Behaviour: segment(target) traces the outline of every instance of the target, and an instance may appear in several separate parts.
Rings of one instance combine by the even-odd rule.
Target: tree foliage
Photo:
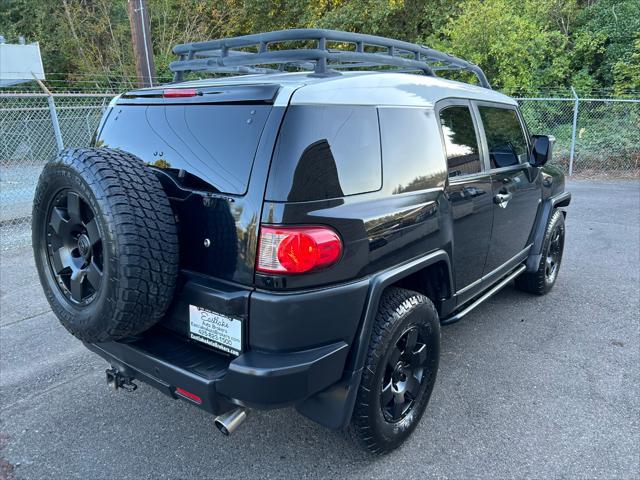
[[[151,20],[153,44],[158,75],[164,79],[169,77],[168,63],[174,59],[170,49],[178,43],[285,28],[322,27],[369,33],[424,43],[471,60],[483,67],[495,87],[511,93],[531,93],[574,86],[579,90],[609,89],[619,94],[637,94],[640,89],[640,0],[273,0],[147,0]],[[133,79],[135,72],[127,13],[127,0],[2,0],[0,11],[0,31],[9,41],[22,34],[30,41],[39,40],[49,78],[90,82],[95,85]]]

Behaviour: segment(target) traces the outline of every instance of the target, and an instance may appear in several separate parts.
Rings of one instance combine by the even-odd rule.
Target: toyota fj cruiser
[[[514,279],[517,288],[540,295],[549,291],[556,282],[565,240],[564,209],[570,202],[561,171],[546,164],[551,157],[552,137],[528,134],[516,101],[491,89],[482,70],[471,63],[422,46],[379,37],[326,30],[291,30],[176,46],[173,84],[131,91],[115,98],[102,118],[92,148],[68,149],[44,166],[33,206],[33,245],[40,280],[52,308],[64,326],[110,364],[106,377],[112,388],[134,389],[137,379],[214,414],[216,426],[228,435],[243,421],[248,410],[291,406],[319,424],[335,429],[346,427],[371,451],[381,453],[398,446],[416,427],[429,401],[438,370],[440,325],[455,322]],[[480,86],[440,79],[434,71],[453,69],[476,75]],[[213,78],[183,80],[188,72],[227,74]]]

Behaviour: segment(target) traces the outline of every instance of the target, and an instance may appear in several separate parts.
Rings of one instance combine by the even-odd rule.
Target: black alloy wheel
[[[551,239],[545,261],[545,277],[547,282],[552,284],[554,282],[557,275],[562,257],[564,242],[564,230],[561,225],[557,225],[551,235]]]
[[[390,451],[402,444],[417,426],[429,401],[437,376],[440,350],[440,322],[437,310],[429,298],[417,292],[390,286],[381,295],[377,312],[349,429],[361,445],[374,454],[380,454]]]
[[[548,293],[552,288],[557,280],[562,260],[565,240],[565,230],[564,213],[559,210],[555,210],[552,214],[546,226],[542,248],[539,262],[535,271],[527,271],[516,278],[515,284],[518,289],[534,294],[541,295]]]
[[[72,303],[78,306],[88,305],[96,296],[102,283],[104,261],[102,239],[96,216],[86,200],[78,193],[68,188],[59,192],[54,198],[49,209],[48,220],[46,229],[49,265],[60,289],[64,296]]]
[[[410,412],[413,407],[425,375],[425,368],[427,361],[427,346],[418,326],[414,325],[402,334],[391,351],[386,366],[386,371],[384,375],[382,390],[380,396],[380,402],[384,417],[389,422],[397,422],[403,419]]]

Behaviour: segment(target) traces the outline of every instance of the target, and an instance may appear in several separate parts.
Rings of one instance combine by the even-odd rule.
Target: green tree
[[[173,47],[177,44],[249,33],[248,23],[250,19],[247,15],[245,4],[242,0],[212,0],[205,2],[195,2],[191,0],[148,0],[148,6],[150,14],[153,44],[157,74],[161,78],[168,78],[172,75],[169,69],[169,63],[177,58],[172,52]]]
[[[576,33],[574,68],[578,68],[577,72],[586,71],[592,77],[597,87],[615,87],[614,71],[617,65],[629,62],[634,52],[634,39],[640,32],[640,0],[599,0],[595,2],[588,2],[587,6],[579,12],[577,17],[578,25]],[[590,44],[591,49],[586,49],[586,55],[582,56],[580,54],[585,44]]]
[[[635,41],[634,50],[628,61],[622,60],[617,61],[613,66],[614,86],[614,90],[617,95],[626,95],[635,92],[640,92],[640,34],[638,34]]]
[[[509,93],[526,93],[574,86],[583,93],[603,88],[629,94],[640,90],[638,76],[640,25],[640,0],[273,0],[147,0],[151,19],[153,46],[158,75],[163,79],[170,78],[169,63],[175,59],[171,48],[179,43],[286,28],[321,27],[382,35],[426,44],[471,60],[483,67],[494,86]],[[11,41],[19,34],[40,42],[45,68],[51,83],[59,79],[75,81],[74,85],[94,88],[108,86],[121,91],[133,82],[135,73],[127,12],[127,0],[0,0],[0,32]],[[456,72],[443,75],[455,78]]]
[[[69,72],[73,66],[70,61],[71,51],[68,47],[68,36],[65,31],[62,35],[60,18],[56,13],[52,3],[41,0],[5,0],[0,11],[0,33],[4,34],[8,41],[14,40],[19,35],[25,36],[28,41],[39,41],[46,72]]]
[[[434,43],[445,50],[468,59],[481,66],[495,87],[510,93],[521,91],[533,91],[541,87],[561,81],[566,67],[566,61],[563,57],[568,41],[567,35],[560,30],[551,28],[547,17],[541,14],[541,2],[526,0],[522,2],[511,0],[468,0],[462,4],[460,15],[450,18],[434,38]]]

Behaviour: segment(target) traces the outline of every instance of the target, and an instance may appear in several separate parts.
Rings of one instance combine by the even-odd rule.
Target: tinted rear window
[[[255,154],[262,131],[272,106],[266,105],[132,105],[128,106],[116,105],[107,120],[96,145],[124,150],[137,156],[148,163],[168,168],[183,169],[200,178],[221,192],[232,194],[245,194],[248,184]]]
[[[448,171],[449,177],[455,177],[480,172],[481,168],[478,143],[476,132],[471,113],[468,107],[464,106],[449,106],[440,111],[440,118],[442,131],[445,142],[445,150],[447,155]]]
[[[429,109],[393,107],[379,109],[384,170],[384,185],[390,189],[393,194],[400,194],[422,190],[442,185],[445,177],[444,164],[442,158],[441,141],[439,137],[434,111]]]
[[[377,190],[381,188],[382,176],[378,119],[375,107],[353,106],[293,106],[288,109],[277,141],[269,177],[267,199],[275,201],[304,201],[334,198]]]

